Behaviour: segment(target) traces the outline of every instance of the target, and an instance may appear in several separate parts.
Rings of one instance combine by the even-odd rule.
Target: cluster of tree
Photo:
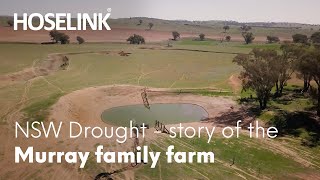
[[[276,43],[280,42],[280,41],[279,37],[275,36],[267,36],[267,39],[268,43]]]
[[[50,35],[52,41],[56,43],[67,44],[70,42],[70,37],[64,33],[62,33],[56,30],[53,30],[49,32],[49,36]]]
[[[267,107],[267,103],[272,95],[271,91],[274,87],[276,88],[275,97],[280,97],[285,86],[293,73],[297,73],[304,82],[304,86],[301,92],[308,92],[312,80],[314,80],[317,85],[317,98],[318,104],[317,109],[317,113],[320,117],[320,51],[313,46],[309,46],[297,44],[282,44],[280,53],[275,50],[265,49],[254,49],[250,54],[239,54],[234,58],[234,62],[243,67],[243,70],[240,75],[244,90],[250,89],[255,92],[260,105],[260,109],[264,109]]]
[[[313,33],[310,37],[309,39],[308,36],[303,34],[294,34],[292,37],[294,43],[308,44],[311,43],[316,44],[320,44],[320,31]]]
[[[145,44],[145,40],[142,36],[135,34],[131,36],[126,40],[130,42],[130,44]]]
[[[178,39],[180,39],[180,33],[176,31],[174,31],[172,32],[173,40],[176,41]]]
[[[242,30],[242,35],[246,44],[248,44],[252,43],[255,38],[252,32],[249,31],[252,29],[251,26],[246,25],[242,25],[240,28],[241,32]]]
[[[49,36],[51,37],[52,43],[54,43],[69,44],[70,42],[70,37],[64,33],[60,32],[56,30],[53,30],[49,32]],[[83,38],[79,36],[77,36],[76,39],[77,40],[79,44],[83,44],[85,42],[84,38]],[[45,44],[49,44],[47,43],[42,43]]]

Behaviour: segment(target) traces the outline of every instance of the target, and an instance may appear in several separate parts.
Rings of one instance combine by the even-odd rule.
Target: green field
[[[246,53],[250,50],[231,46],[212,46],[176,45],[172,47],[180,50],[160,50],[140,49],[141,46],[134,46],[122,44],[89,44],[79,45],[71,44],[63,46],[59,45],[18,44],[0,44],[0,53],[3,54],[2,65],[0,70],[1,74],[8,74],[32,66],[34,61],[38,62],[44,60],[51,53],[78,53],[91,51],[96,52],[105,50],[130,52],[131,54],[126,57],[115,54],[106,54],[92,53],[68,55],[70,62],[68,69],[59,71],[51,75],[32,80],[27,92],[28,101],[27,103],[44,100],[49,96],[58,93],[66,93],[87,87],[104,85],[119,84],[127,84],[156,87],[171,88],[209,87],[226,90],[232,90],[227,82],[229,77],[241,69],[231,62],[235,54],[228,53]],[[26,83],[22,82],[18,82],[8,86],[2,87],[0,91],[1,103],[1,112],[20,101],[21,97],[25,91]],[[213,52],[200,52],[186,51],[182,49],[202,50],[211,51]]]

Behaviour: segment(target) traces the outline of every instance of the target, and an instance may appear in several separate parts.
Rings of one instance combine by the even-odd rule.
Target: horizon
[[[109,0],[91,0],[90,2],[73,0],[66,1],[57,0],[53,2],[49,1],[38,2],[37,0],[24,1],[16,0],[3,0],[0,12],[5,16],[13,16],[13,13],[18,13],[19,15],[23,13],[39,13],[43,14],[51,12],[54,13],[62,12],[67,13],[101,13],[105,12],[107,8],[112,8],[111,19],[127,18],[134,17],[143,17],[167,20],[208,21],[235,21],[241,23],[249,23],[260,22],[269,23],[273,22],[278,23],[294,23],[316,25],[320,25],[320,13],[316,8],[320,6],[320,2],[316,0],[308,0],[303,2],[299,0],[284,0],[280,1],[274,0],[262,1],[248,0],[244,0],[240,2],[236,0],[227,0],[223,1],[211,0],[203,0],[199,2],[178,0],[173,1],[167,0],[158,1],[138,0],[134,1],[126,0],[113,1]],[[59,2],[63,3],[62,6]]]
[[[273,21],[244,21],[228,20],[213,19],[207,20],[197,20],[179,19],[166,19],[154,17],[153,17],[136,16],[132,17],[127,17],[111,18],[113,17],[109,18],[113,20],[122,19],[139,18],[155,19],[159,20],[168,21],[181,21],[198,22],[208,22],[212,21],[223,22],[235,22],[240,24],[251,23],[283,23],[292,24],[311,25],[320,26],[320,22],[319,24],[314,24],[299,22],[295,22]],[[13,15],[1,14],[0,13],[0,17],[13,17]],[[72,17],[72,19],[76,18],[77,17]],[[21,17],[21,15],[17,16],[20,17]]]

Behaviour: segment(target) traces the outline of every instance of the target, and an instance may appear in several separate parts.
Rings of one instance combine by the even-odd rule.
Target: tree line
[[[272,96],[276,98],[282,96],[284,87],[287,85],[287,81],[291,78],[293,74],[296,74],[298,78],[302,79],[304,84],[301,90],[301,93],[313,93],[311,83],[313,80],[316,84],[317,108],[317,115],[320,116],[320,49],[318,45],[320,37],[320,33],[317,32],[318,36],[313,36],[312,41],[311,39],[312,44],[298,43],[285,43],[281,45],[280,51],[265,49],[254,49],[248,54],[239,54],[234,58],[233,62],[241,66],[243,69],[240,75],[244,90],[250,90],[254,91],[259,102],[259,106],[262,110],[266,108],[268,102]],[[274,87],[275,93],[271,94]]]

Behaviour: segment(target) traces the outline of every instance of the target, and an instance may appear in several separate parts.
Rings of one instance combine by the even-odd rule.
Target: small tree
[[[79,44],[83,44],[85,41],[82,37],[78,36],[76,38]]]
[[[252,43],[255,38],[253,34],[254,33],[248,32],[243,32],[242,35],[246,44],[248,44]]]
[[[231,41],[231,36],[226,36],[225,39],[228,43],[229,42]]]
[[[205,40],[205,34],[201,33],[199,36],[199,37],[201,41]]]
[[[150,22],[148,25],[149,26],[149,30],[151,30],[154,25],[154,24]]]
[[[180,39],[180,35],[177,31],[173,31],[172,33],[173,39],[174,40],[176,41],[179,37]]]
[[[313,42],[311,43],[318,44],[320,43],[320,31],[318,32],[316,32],[311,35],[310,40]]]
[[[245,54],[240,54],[235,57],[233,61],[244,68],[240,75],[240,79],[242,79],[242,83],[244,91],[245,90],[251,89],[256,93],[259,103],[261,111],[266,108],[271,95],[271,91],[274,86],[274,81],[275,83],[278,77],[277,72],[275,68],[275,62],[279,59],[277,52],[274,50],[268,50],[254,49],[249,55]]]
[[[240,28],[241,31],[243,32],[247,32],[251,30],[252,29],[251,26],[246,25],[242,25]]]
[[[276,43],[280,42],[280,41],[279,37],[275,36],[267,36],[267,39],[268,43]]]
[[[230,26],[226,25],[224,26],[223,27],[225,34],[226,32],[226,31],[230,29]]]
[[[136,25],[140,25],[144,22],[142,21],[144,20],[140,19],[138,24]]]
[[[126,40],[130,42],[130,44],[145,44],[145,40],[142,36],[135,34],[131,36]]]
[[[7,23],[11,28],[14,24],[14,21],[12,20],[8,20]]]
[[[294,43],[298,43],[307,44],[308,43],[308,39],[307,35],[300,34],[296,34],[292,36],[293,41]]]

